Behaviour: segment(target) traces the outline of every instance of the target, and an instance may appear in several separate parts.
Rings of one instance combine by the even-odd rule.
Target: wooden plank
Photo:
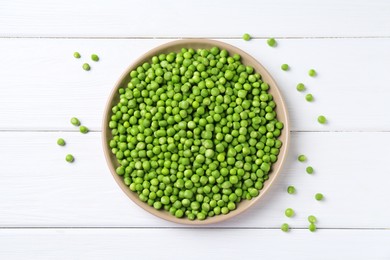
[[[305,230],[293,230],[288,234],[278,230],[194,229],[4,229],[0,232],[0,258],[5,259],[24,259],[26,255],[33,259],[158,259],[176,259],[184,257],[188,259],[198,259],[206,257],[212,259],[253,259],[259,256],[266,259],[336,259],[370,259],[377,260],[390,258],[390,250],[387,246],[390,242],[390,230],[317,230],[316,234]]]
[[[142,210],[126,197],[113,180],[106,166],[101,148],[100,133],[91,133],[84,135],[79,133],[59,132],[24,133],[2,132],[0,136],[0,152],[1,156],[0,173],[0,227],[154,227],[171,227],[176,225],[159,219]],[[313,214],[319,219],[318,226],[322,228],[389,228],[390,208],[385,206],[390,196],[388,185],[390,166],[383,156],[390,153],[390,133],[358,133],[331,132],[327,133],[293,133],[291,147],[284,169],[280,177],[267,195],[253,208],[230,221],[214,226],[221,227],[240,227],[277,228],[286,221],[293,227],[307,228],[307,216]],[[284,210],[289,207],[295,209],[296,217],[289,219],[284,216]],[[307,154],[308,161],[305,165],[295,159],[299,153]],[[73,164],[66,163],[64,158],[67,153],[71,153],[77,158]],[[286,191],[287,185],[295,185],[298,194],[289,195]],[[317,191],[325,194],[325,200],[321,202],[314,200],[314,195]],[[64,147],[56,146],[57,137],[63,137],[68,144]],[[316,171],[312,176],[305,172],[306,165],[312,165]]]
[[[0,130],[70,130],[75,129],[69,123],[69,117],[76,116],[92,129],[99,131],[101,127],[101,120],[104,107],[109,94],[119,76],[132,61],[151,48],[171,40],[112,40],[0,39],[1,73],[0,82]],[[271,48],[266,45],[264,40],[254,40],[249,42],[225,39],[225,41],[245,50],[261,62],[271,73],[277,81],[287,103],[291,118],[291,128],[295,131],[390,131],[390,121],[385,119],[390,117],[390,89],[387,83],[390,79],[387,70],[390,66],[390,53],[388,49],[390,39],[322,39],[280,40],[278,48]],[[315,102],[311,103],[305,102],[304,93],[297,92],[295,87],[298,82],[303,82],[307,85],[308,91],[314,95]],[[327,126],[319,125],[315,120],[320,113],[326,115],[330,121]],[[92,53],[98,53],[102,59],[97,63],[92,62],[88,56]],[[80,68],[84,62],[90,62],[92,67],[91,72],[86,72]],[[306,72],[311,68],[318,70],[318,77],[310,78]],[[282,63],[289,63],[292,69],[286,73],[279,68]],[[73,51],[78,51],[84,56],[79,60],[73,58]]]
[[[47,0],[38,0],[33,2],[25,0],[12,1],[8,0],[0,2],[0,37],[37,37],[177,37],[241,37],[243,33],[247,32],[257,37],[346,37],[359,37],[390,36],[390,3],[385,0],[366,1],[362,0],[327,1],[323,0],[314,2],[309,0],[289,1],[277,1],[269,0],[257,1],[251,0],[239,1],[229,0],[221,1],[189,0],[184,3],[180,1],[127,1],[123,0],[90,2],[86,1],[73,0],[58,2],[54,2]]]

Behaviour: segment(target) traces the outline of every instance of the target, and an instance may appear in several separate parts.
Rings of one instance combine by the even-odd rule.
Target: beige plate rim
[[[206,39],[187,39],[172,41],[158,46],[147,52],[133,62],[125,71],[116,83],[108,98],[104,112],[102,130],[102,138],[104,154],[107,164],[112,175],[117,183],[123,191],[132,201],[145,210],[154,215],[165,220],[180,224],[195,225],[200,225],[213,224],[230,219],[242,213],[257,203],[267,192],[275,181],[283,166],[287,156],[290,138],[290,127],[288,114],[284,100],[279,90],[275,81],[264,67],[250,55],[238,48],[226,43],[218,41]],[[161,53],[168,53],[172,51],[178,51],[182,48],[208,48],[216,46],[222,49],[226,49],[230,55],[237,53],[241,56],[243,64],[252,66],[256,71],[262,75],[262,79],[270,85],[270,93],[272,94],[277,105],[276,110],[278,119],[284,123],[284,128],[280,137],[283,143],[278,157],[278,161],[273,164],[269,178],[264,184],[264,186],[259,195],[251,200],[245,200],[239,203],[236,210],[232,211],[225,215],[220,215],[207,218],[204,221],[198,220],[191,221],[186,218],[177,218],[173,216],[168,212],[163,210],[157,210],[140,200],[136,193],[132,192],[124,183],[122,177],[116,174],[114,165],[119,165],[115,157],[111,152],[108,143],[111,133],[108,127],[108,123],[111,116],[111,109],[113,104],[117,102],[118,98],[118,89],[127,84],[130,71],[144,62],[149,61],[155,55]]]

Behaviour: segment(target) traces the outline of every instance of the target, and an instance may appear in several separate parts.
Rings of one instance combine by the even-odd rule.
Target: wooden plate
[[[229,219],[245,211],[257,203],[271,187],[280,172],[285,160],[289,144],[289,135],[290,137],[288,115],[285,103],[275,82],[271,76],[263,66],[247,53],[235,47],[225,43],[217,41],[205,39],[188,39],[174,41],[161,45],[147,52],[131,64],[122,75],[114,87],[107,102],[104,114],[102,130],[103,149],[108,166],[115,180],[128,197],[145,210],[160,218],[176,223],[194,225],[200,225],[216,223]],[[115,157],[112,153],[108,143],[112,137],[111,132],[108,126],[112,113],[111,108],[119,102],[118,88],[125,87],[130,80],[130,72],[145,62],[151,62],[152,57],[161,53],[180,52],[181,48],[192,48],[194,49],[205,48],[209,49],[215,46],[227,50],[231,56],[236,53],[241,56],[241,62],[245,65],[251,66],[262,76],[262,80],[268,83],[270,87],[269,93],[273,95],[276,105],[277,119],[285,124],[279,139],[283,142],[277,162],[273,164],[268,180],[264,182],[264,186],[259,195],[251,200],[244,200],[238,203],[236,210],[232,211],[225,215],[222,214],[214,217],[209,217],[202,221],[198,220],[192,221],[186,218],[177,218],[164,210],[158,210],[141,201],[136,193],[131,191],[124,183],[122,176],[117,175],[115,169],[120,165]]]

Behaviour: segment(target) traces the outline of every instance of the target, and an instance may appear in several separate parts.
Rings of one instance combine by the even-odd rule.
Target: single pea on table
[[[243,40],[248,41],[252,38],[251,37],[248,33],[246,33],[242,36]]]
[[[82,66],[83,69],[87,71],[89,71],[91,69],[89,64],[88,63],[84,63]]]
[[[70,121],[72,125],[76,126],[80,126],[80,122],[78,118],[74,117],[72,117]]]
[[[66,161],[70,163],[74,162],[74,158],[73,155],[69,154],[68,155],[67,154],[65,158],[66,160]]]
[[[276,47],[277,43],[275,39],[274,38],[271,38],[267,39],[267,44],[271,47]]]
[[[285,71],[289,70],[290,68],[288,64],[282,64],[281,67],[282,70]]]
[[[306,166],[306,171],[308,174],[312,174],[314,171],[313,167],[312,166],[308,166],[307,168]]]
[[[311,77],[313,77],[317,76],[317,72],[313,69],[311,69],[308,71],[308,75]]]
[[[309,95],[308,93],[305,97],[306,101],[311,102],[314,100],[313,95],[309,93]]]
[[[294,186],[288,186],[287,191],[289,194],[295,194],[296,192],[296,190]]]
[[[317,229],[316,225],[314,223],[310,223],[309,225],[309,229],[311,232],[315,232]]]
[[[287,223],[283,223],[281,226],[281,230],[284,232],[288,232],[290,229],[289,225]]]
[[[303,155],[299,155],[298,157],[298,161],[303,162],[304,162],[308,159],[307,158],[306,156],[302,154]]]
[[[89,129],[85,126],[80,126],[79,129],[81,133],[85,134],[89,132]]]
[[[306,89],[305,85],[302,83],[298,83],[296,87],[296,89],[300,92],[307,90]]]
[[[99,61],[99,56],[95,54],[92,54],[91,57],[92,60],[96,62]]]
[[[319,115],[317,119],[320,124],[326,124],[327,122],[327,120],[325,116],[321,115],[320,116]]]
[[[319,201],[323,200],[324,198],[323,194],[321,193],[316,193],[315,195],[315,199]]]
[[[63,138],[59,138],[57,141],[57,144],[60,146],[65,146],[65,144],[66,144],[64,139]]]
[[[311,223],[316,223],[317,222],[317,218],[315,216],[311,215],[309,216],[308,217],[308,221]]]
[[[285,215],[290,218],[294,216],[295,215],[295,211],[291,208],[287,208],[285,211]]]

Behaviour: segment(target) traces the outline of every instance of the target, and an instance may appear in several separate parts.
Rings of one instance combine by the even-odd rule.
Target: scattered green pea
[[[248,41],[252,38],[251,37],[248,33],[246,33],[242,36],[243,40]]]
[[[285,71],[289,70],[289,65],[287,64],[282,64],[281,67],[281,69]]]
[[[91,57],[92,60],[96,62],[100,60],[99,59],[98,55],[94,54],[92,54]]]
[[[311,94],[307,94],[305,97],[306,101],[311,102],[313,101],[313,95]]]
[[[57,141],[57,144],[60,146],[65,146],[65,140],[63,138],[59,138]]]
[[[311,232],[315,232],[316,230],[317,229],[315,224],[314,223],[310,223],[309,225],[309,229]]]
[[[320,124],[325,124],[327,121],[326,117],[322,115],[318,116],[318,119],[317,119]]]
[[[284,232],[288,232],[289,230],[290,229],[288,224],[287,223],[283,223],[281,226],[281,230]]]
[[[274,38],[271,38],[267,39],[267,44],[271,47],[275,47],[277,43],[275,39]]]
[[[80,123],[79,119],[75,118],[77,117],[72,117],[70,121],[72,125],[76,126],[80,126]]]
[[[296,190],[294,186],[288,186],[287,191],[289,194],[295,194],[296,192]]]
[[[314,171],[313,167],[312,166],[308,166],[307,168],[306,166],[306,171],[308,174],[312,174]]]
[[[81,57],[81,56],[79,52],[74,52],[73,56],[78,59]]]
[[[89,132],[89,129],[85,126],[80,126],[79,129],[81,133],[85,134]]]
[[[71,163],[75,160],[74,159],[73,155],[69,154],[68,155],[67,154],[65,158],[67,162]]]
[[[302,83],[298,83],[296,87],[297,90],[301,92],[304,91],[305,91],[306,88],[304,84]]]
[[[309,222],[314,224],[315,223],[317,222],[317,218],[315,216],[311,215],[309,217],[308,215],[308,220]]]
[[[316,193],[315,195],[315,199],[319,201],[323,200],[324,197],[322,193]]]
[[[88,63],[84,63],[82,67],[84,70],[89,71],[90,69],[90,65]]]
[[[287,208],[285,211],[285,215],[288,217],[293,217],[295,214],[294,210],[290,208]]]
[[[298,161],[303,162],[304,162],[308,159],[307,158],[306,156],[302,154],[303,155],[299,155],[298,157]]]
[[[309,76],[314,77],[317,75],[316,71],[314,69],[310,69],[308,72]]]

